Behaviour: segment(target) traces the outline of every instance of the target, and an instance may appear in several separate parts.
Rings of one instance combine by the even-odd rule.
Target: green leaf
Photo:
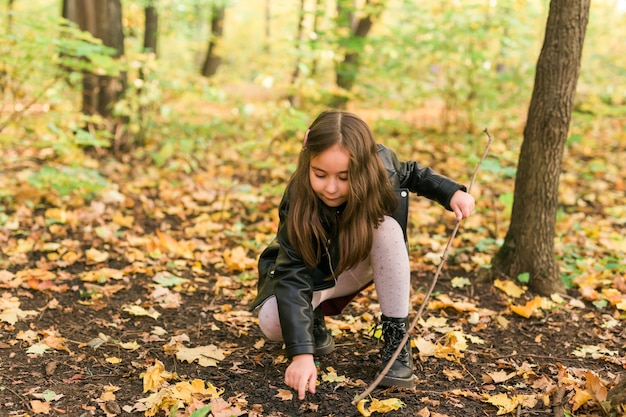
[[[213,406],[209,405],[204,407],[203,407],[196,410],[190,414],[190,417],[206,417],[209,413],[212,407]]]

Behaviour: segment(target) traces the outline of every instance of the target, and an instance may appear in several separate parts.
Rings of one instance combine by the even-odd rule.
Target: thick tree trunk
[[[206,77],[210,77],[215,75],[222,60],[217,51],[217,46],[223,35],[223,26],[225,14],[225,10],[224,6],[214,6],[213,8],[211,22],[211,36],[206,57],[201,70],[201,74]]]
[[[545,295],[564,290],[554,252],[555,227],[558,204],[558,188],[563,156],[580,69],[582,51],[589,14],[590,0],[551,0],[544,42],[537,64],[534,88],[530,104],[518,165],[510,227],[503,245],[492,261],[494,271],[514,278],[523,273],[530,274],[529,287],[537,293]]]
[[[75,22],[81,30],[90,32],[93,36],[102,40],[104,45],[114,48],[116,52],[114,56],[118,57],[124,55],[124,41],[122,25],[122,12],[120,0],[64,0],[62,8],[63,17]],[[91,74],[84,74],[83,81],[83,113],[88,114],[99,114],[106,118],[111,116],[112,107],[121,95],[125,88],[125,76],[116,77],[98,76]]]

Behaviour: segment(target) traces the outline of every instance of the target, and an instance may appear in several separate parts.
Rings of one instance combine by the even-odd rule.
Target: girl
[[[285,383],[298,392],[299,399],[304,399],[306,391],[314,393],[317,376],[314,355],[328,354],[334,350],[334,342],[324,323],[324,315],[339,314],[354,296],[374,282],[382,314],[382,332],[384,345],[381,350],[382,368],[394,353],[409,327],[410,267],[405,237],[406,213],[398,217],[396,189],[406,189],[436,201],[455,214],[459,220],[471,214],[474,208],[474,199],[463,186],[413,162],[400,162],[391,150],[375,143],[372,132],[365,122],[355,115],[344,111],[326,111],[319,115],[306,132],[297,167],[288,184],[279,208],[279,224],[276,238],[262,253],[259,262],[258,295],[251,308],[257,308],[260,328],[267,338],[284,341],[287,355],[292,359],[285,372]],[[407,343],[380,384],[380,386],[413,387],[413,360],[409,342]]]

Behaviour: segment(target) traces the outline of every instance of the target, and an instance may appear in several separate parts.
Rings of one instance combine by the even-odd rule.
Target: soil
[[[376,314],[375,295],[371,289],[356,299],[342,315],[328,319],[328,325],[335,335],[337,348],[330,356],[318,358],[321,375],[332,375],[329,367],[346,380],[320,381],[315,394],[308,394],[303,402],[289,396],[282,378],[287,365],[281,343],[265,341],[246,305],[250,297],[241,297],[242,292],[250,293],[255,281],[229,281],[229,288],[220,288],[221,283],[206,273],[198,273],[193,291],[183,291],[180,308],[159,310],[163,314],[157,319],[130,315],[123,310],[125,305],[145,304],[154,282],[145,275],[117,282],[122,287],[101,299],[86,301],[84,282],[71,279],[63,283],[68,290],[14,289],[10,291],[22,302],[20,309],[37,311],[36,317],[18,321],[14,326],[3,322],[0,343],[0,400],[2,416],[33,416],[32,402],[51,392],[59,396],[50,400],[49,415],[64,416],[145,415],[135,407],[139,399],[144,398],[142,373],[158,360],[181,380],[201,379],[223,390],[221,397],[246,415],[267,416],[360,416],[352,400],[364,391],[372,381],[379,366],[377,355],[380,345],[364,325],[359,328],[355,323],[370,324]],[[601,325],[608,320],[593,307],[564,307],[544,311],[541,317],[524,318],[508,311],[506,295],[491,284],[465,273],[474,282],[471,286],[456,288],[451,280],[463,272],[448,269],[439,277],[432,301],[443,293],[458,302],[473,303],[483,318],[471,325],[467,312],[451,308],[426,309],[423,318],[447,318],[447,325],[483,340],[482,344],[469,342],[461,357],[420,357],[414,348],[416,385],[414,389],[376,388],[370,396],[376,399],[398,398],[405,406],[388,416],[469,416],[496,415],[498,407],[480,400],[483,393],[493,396],[498,393],[539,395],[545,392],[545,404],[540,402],[533,407],[521,406],[513,411],[519,416],[552,416],[560,405],[571,412],[574,389],[563,380],[565,368],[575,378],[583,371],[594,371],[609,389],[624,369],[622,356],[577,357],[573,352],[583,346],[600,346],[623,355],[625,332]],[[171,336],[188,335],[191,346],[215,344],[229,353],[213,368],[181,361],[163,350]],[[30,329],[57,330],[66,340],[67,351],[56,349],[43,354],[26,353],[29,344],[16,336]],[[432,280],[433,273],[414,273],[414,298],[418,303],[424,287]],[[418,326],[413,338],[425,337],[444,344],[444,336],[430,328]],[[573,415],[603,415],[600,406],[589,401]],[[493,381],[486,375],[503,371],[514,376],[503,382]],[[141,347],[135,350],[122,349],[115,341],[138,341]],[[103,334],[111,338],[100,345],[91,342]],[[108,386],[115,395],[108,402],[103,395]],[[168,334],[157,335],[154,326],[161,326]],[[110,363],[106,358],[120,358],[119,363]]]

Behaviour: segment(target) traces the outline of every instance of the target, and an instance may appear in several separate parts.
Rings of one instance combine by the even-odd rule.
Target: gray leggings
[[[383,222],[375,229],[372,249],[368,258],[353,268],[345,271],[337,277],[337,284],[331,288],[314,292],[312,302],[314,308],[320,305],[323,301],[355,293],[373,280],[382,313],[387,317],[402,318],[407,316],[409,310],[410,296],[410,267],[407,249],[402,229],[395,219],[385,216]],[[273,340],[282,340],[282,334],[276,297],[272,296],[261,305],[258,315],[259,325],[266,338]]]

